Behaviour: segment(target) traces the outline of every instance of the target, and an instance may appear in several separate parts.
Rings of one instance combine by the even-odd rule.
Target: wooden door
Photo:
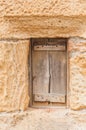
[[[63,43],[65,42],[59,43],[58,42],[58,41],[53,43],[53,41],[51,42],[47,41],[49,40],[44,40],[36,42],[34,43],[33,41],[32,54],[32,77],[33,95],[33,102],[37,103],[40,102],[43,104],[46,102],[50,104],[51,103],[65,103],[66,99],[66,86],[67,88],[66,79],[66,48],[66,44]]]

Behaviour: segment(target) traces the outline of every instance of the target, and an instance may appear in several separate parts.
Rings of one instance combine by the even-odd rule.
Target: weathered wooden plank
[[[34,100],[36,101],[43,102],[48,101],[49,102],[53,102],[64,103],[65,101],[65,95],[63,94],[58,94],[52,93],[54,94],[50,93],[46,94],[41,93],[39,94],[34,94]]]
[[[39,50],[43,51],[45,50],[52,51],[50,50],[54,51],[52,50],[64,51],[66,49],[64,45],[60,44],[56,44],[54,45],[35,45],[34,48],[35,51]]]
[[[48,56],[48,52],[44,51],[43,52],[37,51],[33,51],[32,56],[32,66],[33,70],[32,68],[33,74],[32,72],[33,78],[33,94],[39,93],[43,93],[47,94],[48,93],[49,81],[49,65]]]
[[[50,88],[50,93],[61,94],[66,95],[66,70],[65,72],[66,68],[66,55],[65,54],[67,53],[63,52],[50,52],[50,73],[51,77]],[[65,104],[65,99],[64,102]]]

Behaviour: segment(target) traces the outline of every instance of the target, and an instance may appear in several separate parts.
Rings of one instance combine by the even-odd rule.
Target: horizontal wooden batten
[[[52,102],[65,103],[66,97],[66,95],[62,94],[48,93],[46,94],[36,94],[32,95],[34,96],[34,101],[44,102],[49,101],[47,102]]]
[[[32,39],[33,46],[33,50],[36,51],[40,50],[45,51],[51,51],[55,50],[60,51],[65,51],[66,49],[66,39],[60,39],[54,38],[56,39],[50,38],[43,38],[45,39],[41,38],[39,39]]]
[[[56,50],[61,51],[65,51],[65,46],[61,45],[38,45],[34,46],[34,48],[35,52],[37,50],[43,50],[41,51],[46,50],[51,51]]]

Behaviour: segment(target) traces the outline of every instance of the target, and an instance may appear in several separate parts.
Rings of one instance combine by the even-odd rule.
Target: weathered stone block
[[[3,38],[20,38],[18,39],[24,38],[22,39],[33,37],[72,37],[76,36],[86,38],[86,1],[84,0],[74,0],[76,1],[71,0],[67,1],[68,0],[61,0],[63,1],[57,0],[21,0],[13,1],[15,0],[10,0],[4,1],[6,0],[1,0],[0,3],[0,39]]]
[[[0,14],[4,16],[8,15],[15,16],[27,15],[30,16],[35,15],[35,16],[37,15],[42,16],[40,15],[45,16],[53,16],[51,15],[56,16],[60,15],[69,16],[80,16],[78,15],[85,16],[86,14],[86,1],[84,0],[73,0],[75,1],[71,0],[24,0],[26,1],[22,0],[6,0],[8,1],[4,0],[1,0],[0,3]]]
[[[73,19],[70,15],[70,17],[58,16],[59,17],[53,16],[55,17],[51,16],[34,16],[36,17],[30,16],[17,16],[13,17],[9,16],[11,17],[6,17],[0,18],[0,39],[16,39],[14,38],[21,39],[25,39],[37,37],[54,37],[61,37],[65,38],[74,37],[76,36],[86,38],[86,18],[84,17],[73,17]]]
[[[85,39],[75,38],[71,38],[69,41],[69,56],[70,68],[69,72],[70,70],[70,104],[71,108],[76,110],[84,108],[86,108],[86,41]]]
[[[28,88],[28,63],[29,45],[29,41],[25,40],[17,40],[13,41],[7,40],[9,41],[0,41],[0,111],[10,111],[21,110],[25,110],[28,106],[29,101]]]

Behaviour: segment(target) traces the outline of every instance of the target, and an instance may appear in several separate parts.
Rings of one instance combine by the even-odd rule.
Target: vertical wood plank
[[[61,94],[66,95],[66,74],[67,76],[66,71],[66,52],[60,52],[54,51],[56,52],[50,52],[50,72],[51,78],[50,89],[50,93],[57,93],[58,95]]]
[[[46,51],[41,51],[43,52],[39,51],[33,51],[32,57],[33,61],[32,59],[33,65],[32,63],[33,67],[33,94],[41,93],[39,94],[43,93],[47,94],[48,93],[49,81],[49,65],[48,56],[48,52]]]

